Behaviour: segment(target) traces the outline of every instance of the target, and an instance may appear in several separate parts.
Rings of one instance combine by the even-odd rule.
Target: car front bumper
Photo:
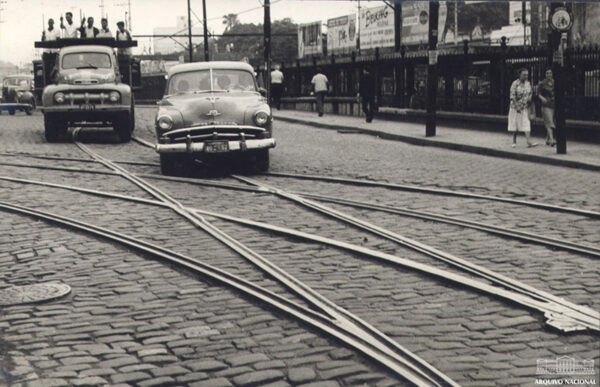
[[[227,141],[228,145],[228,151],[218,152],[218,154],[224,154],[232,152],[251,150],[266,149],[275,147],[276,143],[274,138],[269,138],[265,139],[237,140]],[[207,153],[214,154],[216,153],[207,151],[207,144],[210,142],[185,142],[187,143],[165,144],[156,144],[155,148],[158,153]]]

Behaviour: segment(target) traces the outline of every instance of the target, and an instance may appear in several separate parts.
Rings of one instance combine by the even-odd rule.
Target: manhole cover
[[[0,305],[4,306],[40,302],[61,297],[69,293],[71,289],[69,285],[57,283],[46,283],[42,284],[38,284],[22,286],[15,286],[4,289],[0,289]]]

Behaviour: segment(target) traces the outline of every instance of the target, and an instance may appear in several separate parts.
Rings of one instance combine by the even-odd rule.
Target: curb
[[[595,165],[577,161],[557,159],[542,156],[518,153],[511,152],[470,145],[444,142],[431,139],[415,137],[397,134],[393,134],[385,132],[342,125],[336,125],[310,121],[302,119],[277,116],[276,114],[275,119],[287,122],[309,125],[325,129],[336,130],[347,130],[351,132],[372,135],[383,139],[403,142],[415,145],[426,146],[430,146],[459,151],[478,154],[495,157],[514,159],[522,161],[541,163],[556,166],[583,169],[594,171],[600,171],[600,165]]]

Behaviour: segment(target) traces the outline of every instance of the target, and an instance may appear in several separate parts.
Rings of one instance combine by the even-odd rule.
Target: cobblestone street
[[[313,328],[210,279],[91,235],[4,211],[0,217],[0,289],[51,281],[71,285],[71,294],[52,302],[0,307],[0,385],[19,387],[88,386],[191,386],[195,387],[262,386],[279,387],[398,386],[411,385],[373,360]],[[207,220],[327,298],[365,320],[463,386],[535,386],[537,360],[561,358],[594,359],[595,373],[584,378],[599,380],[600,339],[589,331],[565,333],[548,326],[542,313],[432,276],[324,245],[271,233],[207,216]],[[600,179],[597,172],[412,145],[354,133],[322,129],[275,120],[274,133],[278,146],[271,151],[271,172],[322,175],[448,189],[595,211],[600,210]],[[0,116],[0,200],[83,221],[150,242],[235,274],[296,302],[305,302],[276,280],[168,208],[5,179],[28,179],[152,199],[137,186],[95,163],[72,142],[46,143],[42,113],[30,115]],[[465,227],[334,204],[328,206],[596,311],[600,309],[600,268],[596,257],[503,237]],[[589,246],[600,246],[600,221],[591,217],[491,201],[269,175],[254,175],[253,180],[292,192],[310,193],[458,217]],[[224,183],[241,184],[228,175],[208,173],[196,165],[188,182],[146,178],[154,185],[187,206],[272,224],[343,241],[454,272],[464,273],[446,263],[265,192],[249,192],[193,184],[207,178]],[[157,152],[136,142],[118,143],[110,130],[83,128],[79,139],[93,150],[138,175],[160,174]],[[136,106],[136,137],[154,143],[154,106]],[[64,168],[93,170],[99,173],[70,170]],[[62,167],[54,170],[35,167]]]

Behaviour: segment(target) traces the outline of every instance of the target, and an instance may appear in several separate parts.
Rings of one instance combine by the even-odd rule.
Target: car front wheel
[[[160,153],[160,162],[161,172],[163,175],[174,176],[184,176],[186,173],[186,168],[188,160],[187,158],[187,154],[169,153]]]
[[[127,112],[119,115],[115,121],[113,122],[113,126],[115,131],[119,137],[122,142],[128,142],[131,140],[132,130],[133,129],[131,113]]]
[[[269,155],[269,149],[260,149],[252,152],[248,154],[249,161],[248,165],[251,169],[251,172],[256,173],[260,173],[267,172],[269,168],[269,162],[270,164]]]

